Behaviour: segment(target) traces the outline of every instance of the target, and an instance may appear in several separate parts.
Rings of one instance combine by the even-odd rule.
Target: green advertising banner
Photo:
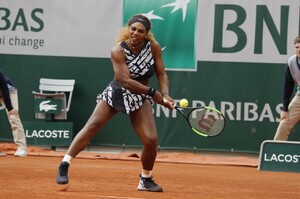
[[[51,122],[31,121],[24,121],[23,124],[25,132],[26,139],[28,145],[51,146],[68,146],[70,145],[73,138],[73,124],[70,122]]]
[[[295,172],[299,173],[300,171],[300,142],[286,141],[277,141],[267,140],[262,143],[260,153],[258,169],[261,170],[268,171],[291,172]]]
[[[143,0],[143,3],[139,0],[124,0],[123,11],[123,24],[125,25],[132,16],[139,13],[145,15],[151,20],[152,26],[151,32],[152,31],[156,39],[160,44],[163,50],[163,59],[167,70],[196,71],[196,52],[195,41],[197,16],[198,0],[182,1],[166,0],[162,1],[154,0]]]

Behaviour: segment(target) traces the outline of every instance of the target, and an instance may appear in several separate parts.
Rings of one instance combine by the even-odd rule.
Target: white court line
[[[90,194],[85,196],[89,196],[99,198],[106,198],[121,199],[147,199],[145,198],[138,198],[128,197],[124,196],[126,197],[120,196],[104,195],[94,195]],[[62,195],[73,195],[73,193],[63,192],[65,193],[59,193]]]
[[[123,199],[147,199],[145,198],[136,198],[128,197],[116,196],[112,196],[98,195],[89,195],[87,196],[92,196],[101,197],[108,198]]]

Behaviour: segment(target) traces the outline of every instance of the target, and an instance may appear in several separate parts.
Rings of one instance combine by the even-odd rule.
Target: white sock
[[[143,178],[150,178],[152,175],[152,171],[144,170],[143,168],[141,175]]]
[[[62,161],[68,162],[70,164],[72,159],[74,158],[70,156],[71,155],[66,154],[63,159]]]

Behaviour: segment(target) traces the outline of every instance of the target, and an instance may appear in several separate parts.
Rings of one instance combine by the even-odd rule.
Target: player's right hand
[[[163,99],[163,104],[161,104],[169,109],[172,109],[170,110],[174,109],[174,101],[171,97],[171,100],[164,98]]]

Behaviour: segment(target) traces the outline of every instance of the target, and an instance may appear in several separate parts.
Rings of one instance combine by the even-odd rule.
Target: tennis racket
[[[211,137],[219,135],[224,129],[226,125],[226,120],[223,114],[218,110],[214,108],[206,106],[204,107],[195,107],[197,108],[190,107],[182,108],[177,106],[173,107],[184,117],[193,131],[199,135],[206,137]],[[187,112],[186,114],[183,112]]]

